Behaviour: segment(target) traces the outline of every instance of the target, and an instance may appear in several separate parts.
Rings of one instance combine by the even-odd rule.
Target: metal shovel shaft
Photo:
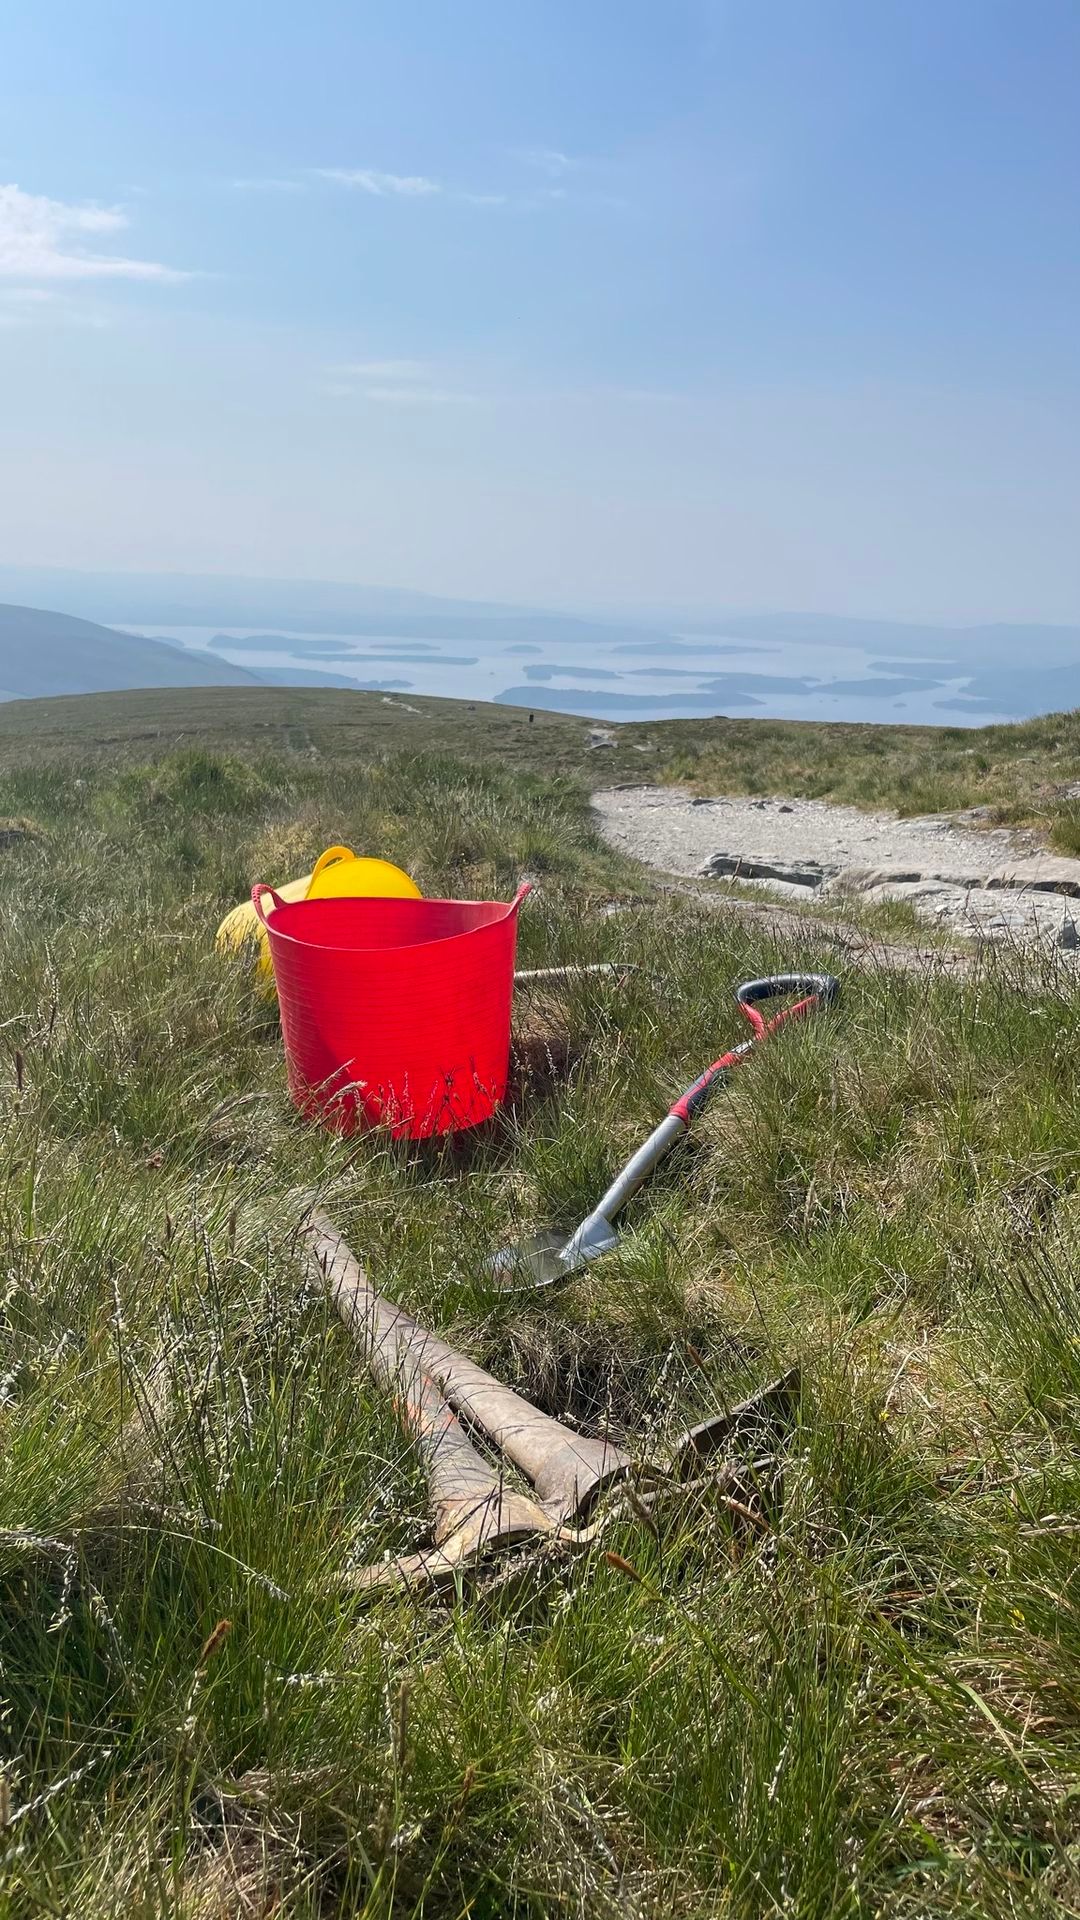
[[[606,1191],[590,1219],[602,1219],[610,1224],[689,1128],[690,1119],[705,1105],[712,1092],[727,1070],[753,1049],[756,1043],[751,1037],[733,1048],[705,1072],[681,1097],[624,1166]],[[567,1253],[588,1225],[587,1220],[568,1243]]]
[[[568,1256],[593,1220],[602,1220],[610,1225],[629,1200],[645,1182],[687,1129],[686,1122],[679,1116],[669,1113],[657,1126],[616,1176],[593,1212],[571,1238],[566,1249]]]
[[[509,1287],[545,1288],[569,1277],[616,1246],[615,1220],[626,1204],[652,1174],[735,1066],[782,1025],[834,1003],[840,986],[831,975],[784,974],[743,982],[736,991],[736,1001],[753,1029],[752,1035],[715,1060],[677,1099],[665,1117],[623,1166],[594,1209],[565,1240],[545,1234],[523,1247],[503,1249],[492,1258],[491,1271]],[[767,1020],[759,1010],[761,1004],[796,993],[804,996]]]

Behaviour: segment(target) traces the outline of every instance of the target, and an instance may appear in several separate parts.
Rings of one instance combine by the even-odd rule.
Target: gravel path
[[[977,937],[1052,941],[1066,949],[1080,945],[1073,915],[1080,921],[1080,860],[1046,854],[1033,834],[979,826],[977,817],[949,816],[904,819],[816,801],[722,797],[702,800],[679,788],[640,787],[607,788],[592,797],[604,837],[624,852],[669,873],[713,878],[731,876],[806,903],[850,898],[908,900],[926,921]]]

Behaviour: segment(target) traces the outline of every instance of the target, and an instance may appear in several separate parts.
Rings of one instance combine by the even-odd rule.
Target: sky
[[[556,606],[784,608],[921,619],[1080,620],[1080,7],[1075,0],[383,0],[189,0],[181,8],[118,0],[33,0],[0,24],[0,561],[30,565],[322,577]]]

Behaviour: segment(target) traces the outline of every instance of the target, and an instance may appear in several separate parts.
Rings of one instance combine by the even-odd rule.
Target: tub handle
[[[263,927],[268,927],[268,918],[263,908],[262,898],[265,894],[269,894],[274,904],[275,911],[286,904],[280,895],[271,887],[264,883],[256,883],[252,889],[251,899],[256,914]]]
[[[344,860],[352,860],[356,857],[352,849],[342,845],[333,845],[321,854],[314,867],[311,876],[312,883],[327,866],[339,863]]]

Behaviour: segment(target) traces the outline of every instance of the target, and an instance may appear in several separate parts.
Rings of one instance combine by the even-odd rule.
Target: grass
[[[594,836],[583,801],[581,723],[454,709],[417,717],[335,695],[250,695],[138,696],[0,709],[0,814],[23,828],[0,845],[0,1125],[4,1253],[0,1359],[0,1917],[501,1916],[1017,1916],[1080,1913],[1080,1522],[1080,991],[1059,964],[1020,978],[1009,956],[963,981],[849,973],[837,1016],[787,1033],[748,1065],[630,1215],[618,1255],[537,1304],[491,1298],[485,1251],[545,1220],[572,1223],[671,1098],[738,1031],[729,995],[739,977],[818,959],[671,898],[606,915],[605,901],[642,891]],[[377,1138],[341,1142],[300,1122],[287,1103],[275,1010],[211,949],[216,922],[256,877],[286,878],[337,839],[404,862],[427,890],[507,897],[524,870],[542,882],[521,923],[521,965],[615,958],[639,965],[622,986],[586,981],[557,1001],[518,998],[518,1031],[563,1041],[571,1069],[527,1081],[505,1123],[470,1143],[413,1153]],[[523,1586],[357,1608],[341,1574],[424,1540],[420,1464],[300,1265],[294,1232],[314,1189],[382,1286],[548,1409],[652,1447],[795,1362],[802,1370],[800,1417],[783,1446],[783,1503],[752,1539],[703,1492],[674,1506],[655,1535],[630,1511],[575,1561],[544,1556]]]
[[[409,750],[419,737],[427,749],[600,786],[628,781],[684,782],[700,792],[797,795],[873,809],[890,808],[907,817],[981,807],[991,823],[1035,827],[1060,853],[1080,854],[1080,710],[980,728],[820,723],[725,718],[634,723],[605,727],[614,744],[599,751],[588,747],[590,723],[572,716],[409,695],[408,701],[372,695],[236,688],[95,695],[0,704],[0,750],[45,764],[54,753],[65,763],[74,749],[112,757],[157,755],[179,738],[219,750],[235,738],[312,755]]]
[[[992,823],[1036,826],[1060,853],[1080,853],[1080,715],[1076,712],[975,729],[788,722],[712,720],[689,727],[690,740],[673,740],[664,761],[662,778],[685,781],[702,791],[759,793],[784,792],[866,808],[890,808],[907,817],[980,807]]]

